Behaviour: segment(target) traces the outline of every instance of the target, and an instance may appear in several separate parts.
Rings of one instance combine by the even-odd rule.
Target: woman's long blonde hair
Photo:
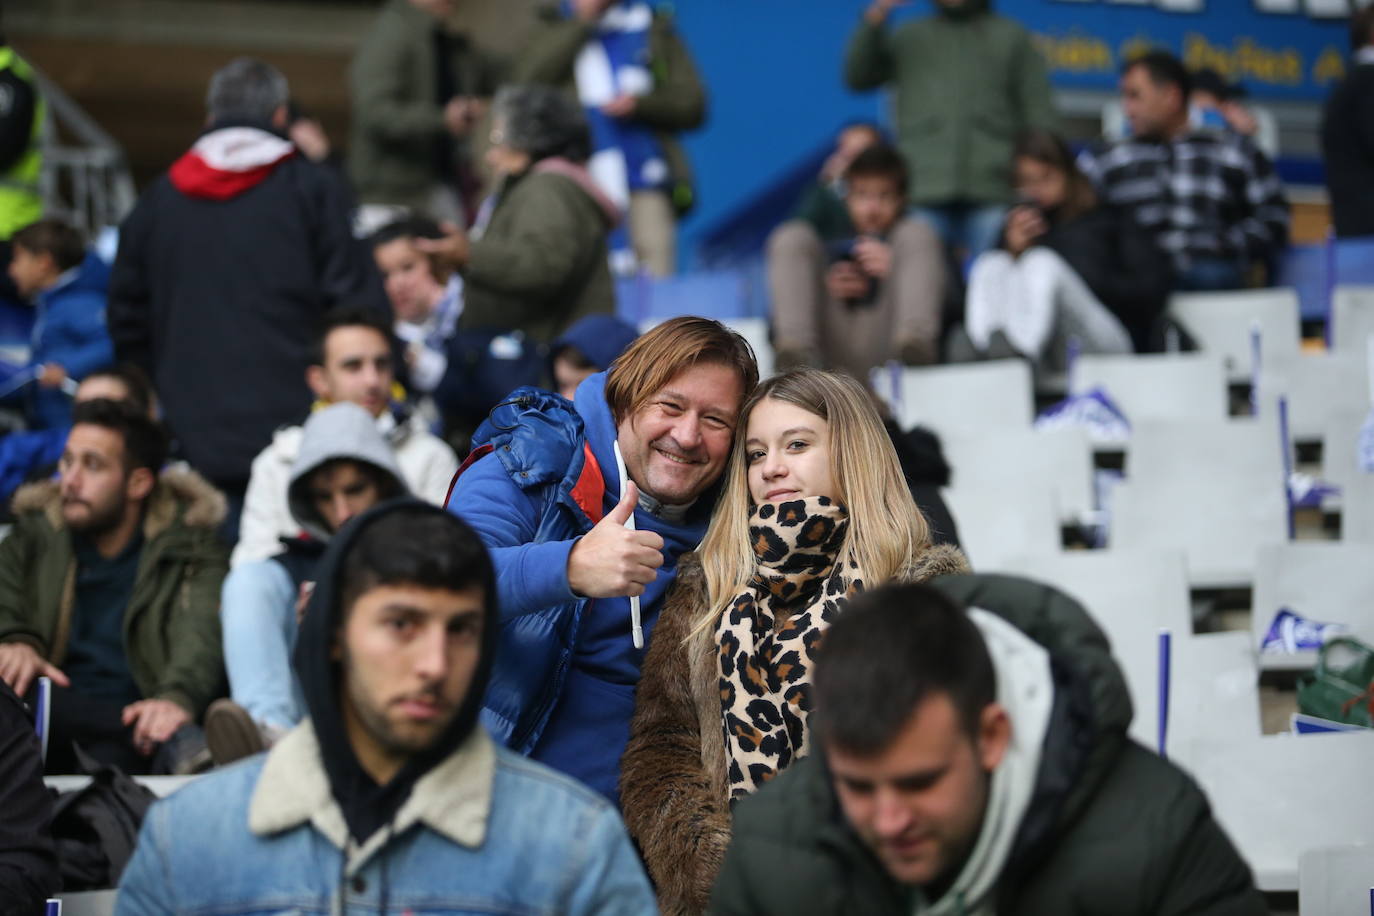
[[[890,580],[904,572],[930,543],[928,526],[910,493],[893,446],[868,392],[851,377],[813,369],[796,369],[761,383],[742,408],[720,498],[699,551],[707,586],[707,606],[692,628],[692,635],[713,626],[720,613],[746,586],[757,568],[749,531],[749,516],[753,503],[749,493],[745,443],[749,419],[754,409],[766,399],[790,403],[828,421],[831,473],[839,492],[833,495],[849,510],[849,530],[835,562],[840,565],[855,559],[869,588]]]

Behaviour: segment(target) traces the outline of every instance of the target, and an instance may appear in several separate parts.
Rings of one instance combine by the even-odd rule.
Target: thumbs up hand
[[[665,544],[659,535],[652,532],[631,530],[624,527],[633,514],[638,501],[638,489],[631,480],[617,505],[590,531],[575,544],[569,555],[567,572],[569,584],[575,594],[590,598],[627,597],[642,595],[647,585],[655,579],[658,568],[663,565],[662,549]]]

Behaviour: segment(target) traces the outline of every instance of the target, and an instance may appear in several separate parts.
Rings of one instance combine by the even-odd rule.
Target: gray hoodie
[[[384,495],[393,497],[409,494],[391,447],[377,427],[376,420],[363,408],[350,402],[340,402],[316,411],[304,423],[300,448],[289,474],[288,503],[293,518],[310,537],[321,542],[328,542],[333,532],[315,507],[305,484],[306,478],[314,471],[330,461],[344,459],[370,465],[390,480],[392,485]]]

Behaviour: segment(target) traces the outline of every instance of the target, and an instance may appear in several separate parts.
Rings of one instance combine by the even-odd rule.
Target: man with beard
[[[649,914],[656,911],[649,884],[615,811],[586,788],[497,746],[477,721],[497,638],[497,589],[490,559],[471,529],[439,509],[414,501],[392,501],[353,520],[335,535],[319,567],[318,583],[305,614],[295,661],[309,717],[263,755],[204,777],[151,808],[121,885],[116,914],[312,912]]]
[[[454,486],[447,508],[472,524],[492,552],[502,613],[502,634],[483,716],[495,738],[616,800],[620,758],[626,745],[644,650],[682,554],[695,548],[705,532],[732,445],[740,406],[758,380],[752,349],[740,336],[712,319],[680,316],[658,325],[632,343],[608,370],[581,381],[572,400],[533,388],[516,389],[475,433],[472,451]],[[633,631],[635,609],[643,632]]]
[[[75,772],[73,740],[96,759],[131,772],[170,772],[185,766],[199,743],[191,726],[218,692],[223,681],[218,605],[228,559],[215,533],[224,513],[224,498],[203,479],[189,470],[160,471],[166,460],[167,438],[160,426],[132,404],[99,399],[77,405],[56,480],[21,487],[14,499],[16,527],[0,545],[0,677],[20,695],[32,697],[37,677],[48,676],[54,685],[47,771]]]

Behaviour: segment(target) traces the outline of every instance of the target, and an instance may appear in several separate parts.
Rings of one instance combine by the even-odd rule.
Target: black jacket
[[[326,312],[339,305],[365,305],[389,314],[389,306],[369,253],[350,235],[351,196],[338,173],[296,155],[281,162],[261,182],[224,201],[192,197],[179,190],[165,174],[147,189],[121,228],[120,244],[110,283],[107,316],[118,360],[139,363],[153,377],[167,420],[192,466],[219,484],[247,483],[252,461],[278,427],[296,422],[312,401],[304,376]]]
[[[1102,632],[1077,603],[1047,586],[1003,575],[942,576],[931,583],[963,606],[976,606],[1006,619],[1049,652],[1056,695],[1034,790],[996,887],[996,911],[1003,916],[1257,916],[1267,910],[1244,862],[1211,815],[1205,796],[1186,773],[1126,738],[1132,712],[1126,685]],[[735,809],[733,838],[711,900],[713,914],[898,916],[912,912],[912,902],[844,821],[820,754],[814,754],[787,770]]]
[[[43,766],[39,744],[29,712],[7,684],[0,682],[0,916],[29,916],[42,911],[42,902],[60,888],[60,879],[54,843],[51,834],[52,798],[43,781]]]
[[[1151,234],[1138,225],[1128,212],[1109,205],[1100,206],[1072,220],[1049,219],[1051,229],[1035,243],[1053,249],[1075,270],[1094,294],[1122,323],[1131,335],[1137,351],[1143,351],[1151,328],[1164,310],[1173,280],[1170,262]]]
[[[1331,92],[1324,107],[1321,129],[1322,148],[1335,232],[1338,237],[1374,236],[1374,64],[1362,64],[1351,69],[1348,77]]]

